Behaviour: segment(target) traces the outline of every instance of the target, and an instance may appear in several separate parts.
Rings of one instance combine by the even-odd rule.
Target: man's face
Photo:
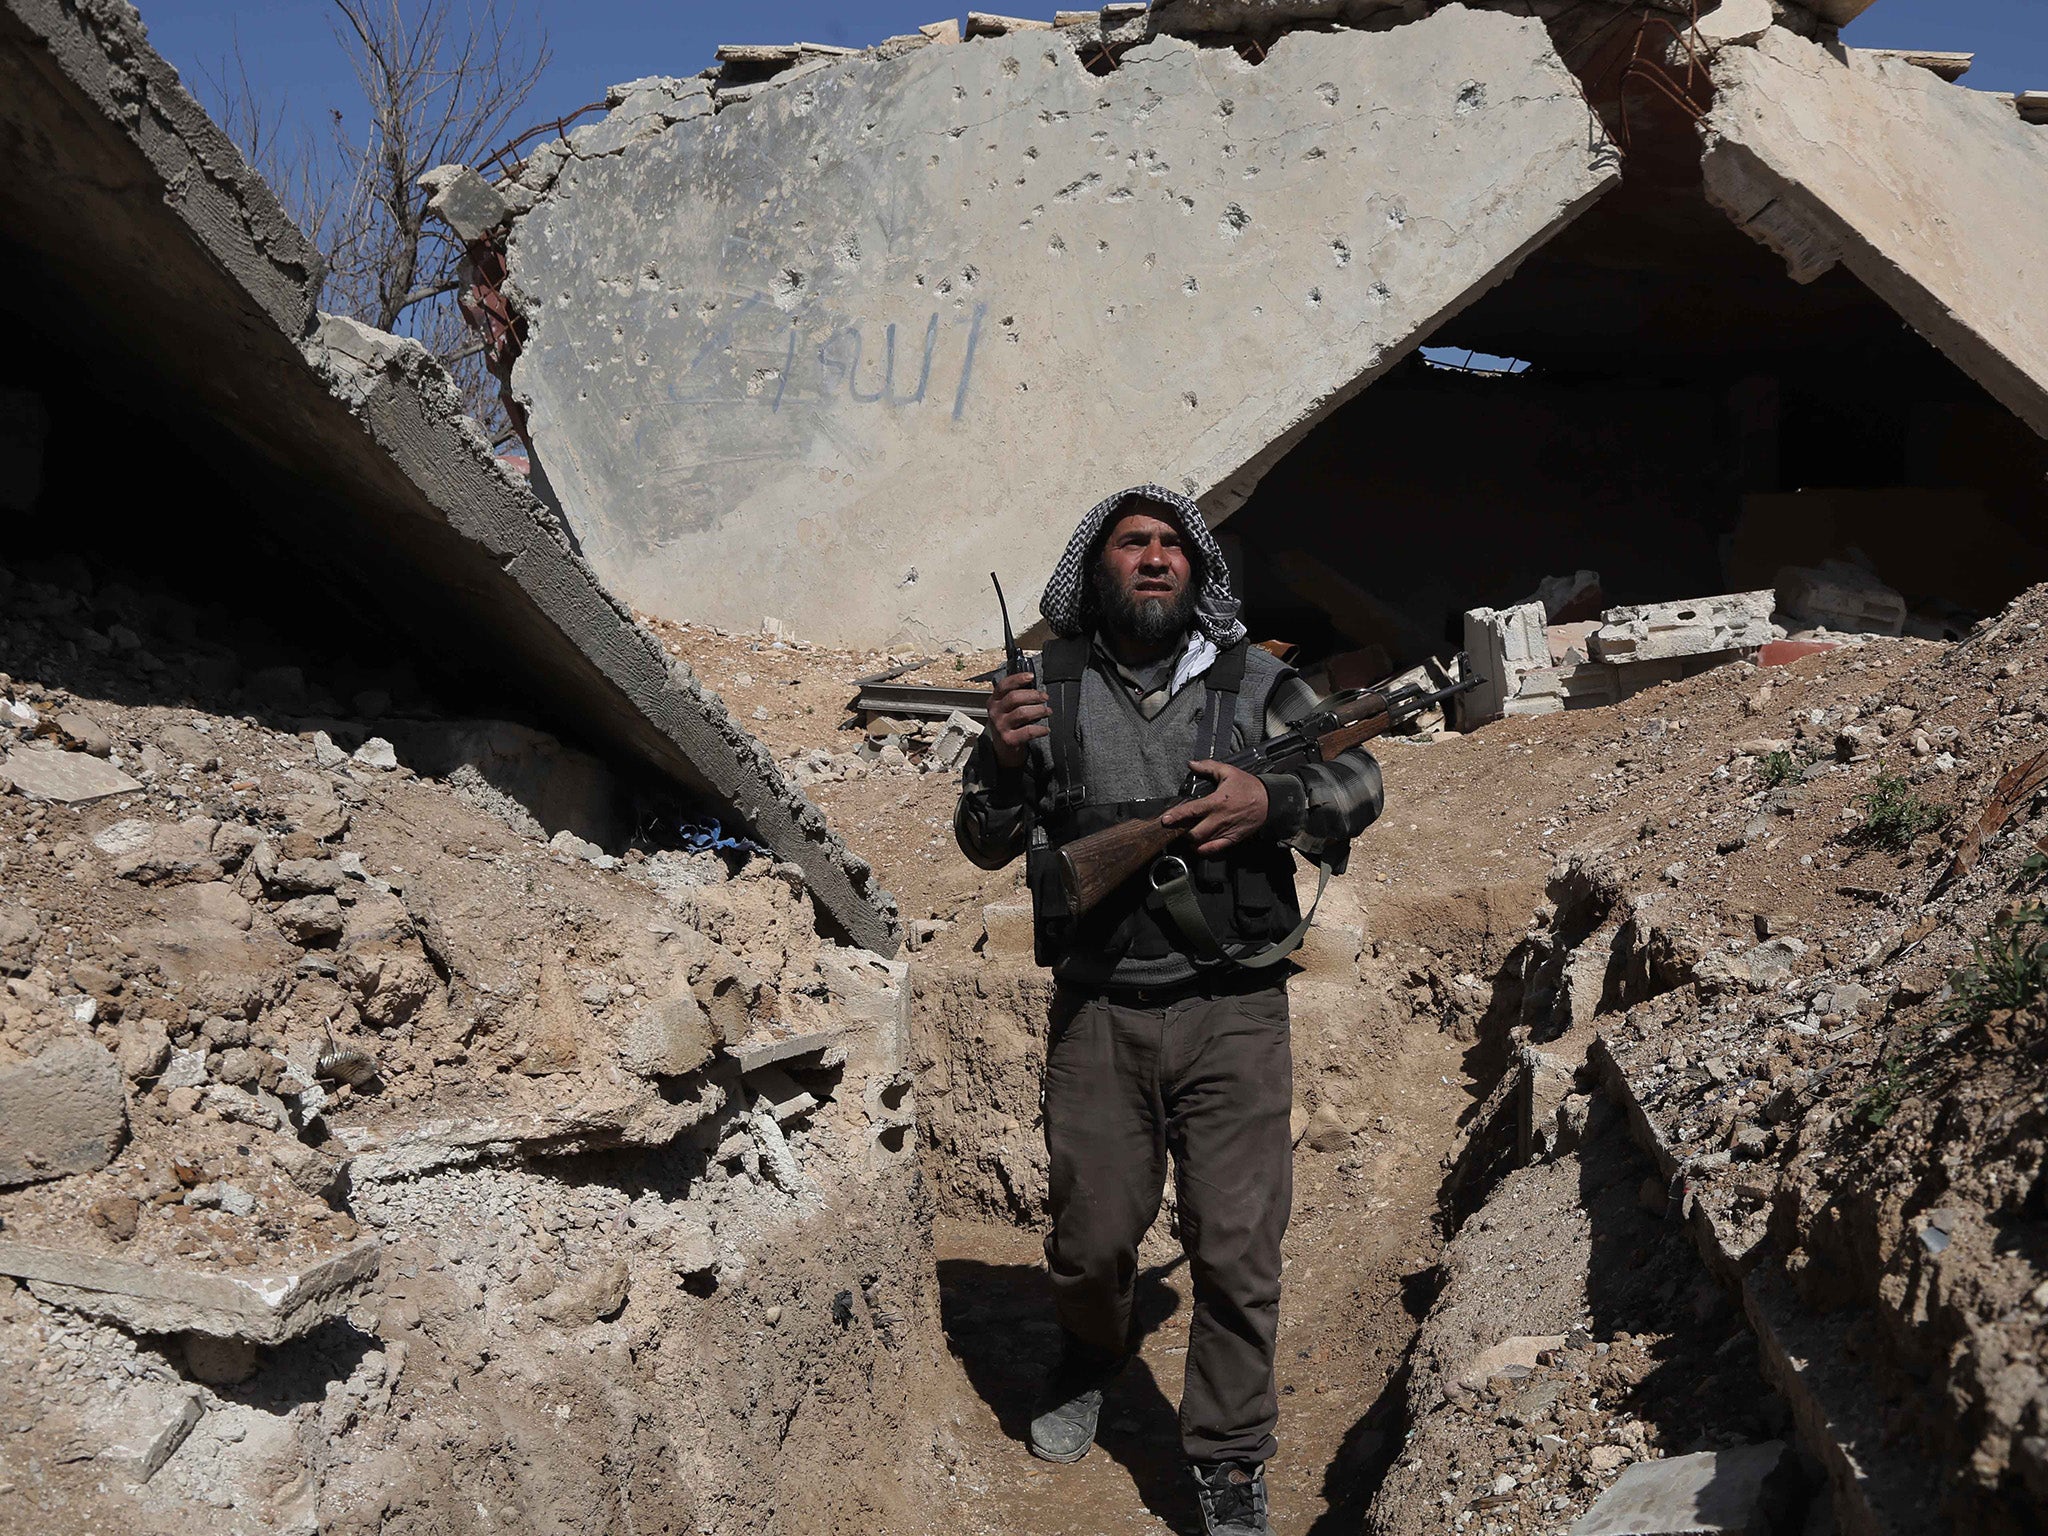
[[[1183,633],[1192,618],[1195,594],[1191,584],[1191,566],[1178,525],[1150,513],[1137,511],[1125,514],[1112,526],[1103,547],[1095,580],[1104,618],[1113,630],[1150,644]]]

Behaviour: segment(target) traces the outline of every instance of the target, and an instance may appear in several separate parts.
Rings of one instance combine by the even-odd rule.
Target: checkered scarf
[[[1072,636],[1087,632],[1097,619],[1089,569],[1119,509],[1130,500],[1146,500],[1168,510],[1188,542],[1192,579],[1197,585],[1194,627],[1220,649],[1242,640],[1248,632],[1238,620],[1239,603],[1231,591],[1228,569],[1221,550],[1193,501],[1154,483],[1119,491],[1095,505],[1081,519],[1040,600],[1040,612],[1057,635]]]

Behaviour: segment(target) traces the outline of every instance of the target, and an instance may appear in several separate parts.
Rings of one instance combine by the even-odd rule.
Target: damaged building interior
[[[1869,1],[1163,0],[1030,19],[974,14],[860,48],[744,43],[613,88],[601,116],[531,138],[517,160],[432,174],[525,456],[498,453],[422,346],[322,309],[322,257],[119,0],[0,0],[0,517],[0,1512],[0,1528],[60,1532],[1099,1532],[1200,1530],[1172,1420],[1195,1302],[1173,1197],[1141,1249],[1139,1357],[1110,1394],[1097,1455],[1048,1468],[1021,1441],[1058,1336],[1046,1304],[1045,977],[1021,879],[963,861],[950,822],[1001,654],[990,567],[1024,628],[1078,512],[1118,486],[1156,481],[1193,498],[1222,538],[1252,631],[1328,686],[1480,675],[1477,691],[1378,747],[1388,798],[1292,963],[1295,1155],[1272,1528],[1293,1533],[2032,1532],[2048,1507],[2048,914],[2039,903],[2048,816],[2048,105],[1967,87],[1967,57],[1848,49],[1837,34]]]

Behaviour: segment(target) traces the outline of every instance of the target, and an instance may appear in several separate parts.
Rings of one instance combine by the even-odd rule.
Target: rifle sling
[[[1247,952],[1248,945],[1228,950],[1219,942],[1203,914],[1192,887],[1186,861],[1176,859],[1180,873],[1163,882],[1156,879],[1157,870],[1170,861],[1164,860],[1154,867],[1153,887],[1168,917],[1197,959],[1207,964],[1229,963],[1252,970],[1273,966],[1288,958],[1303,942],[1332,873],[1329,864],[1318,862],[1318,887],[1310,907],[1290,934],[1259,951]]]

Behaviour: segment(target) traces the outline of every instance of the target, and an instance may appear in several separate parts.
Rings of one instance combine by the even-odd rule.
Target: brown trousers
[[[1139,1242],[1159,1212],[1169,1152],[1174,1166],[1182,1243],[1189,1259],[1194,1294],[1180,1420],[1183,1448],[1192,1461],[1265,1461],[1274,1453],[1278,1403],[1274,1369],[1281,1277],[1281,1246],[1292,1195],[1292,1077],[1288,1004],[1283,982],[1236,995],[1188,997],[1156,1007],[1136,1006],[1060,987],[1052,1011],[1043,1093],[1053,1225],[1045,1245],[1060,1324],[1095,1349],[1120,1355],[1129,1350]]]

